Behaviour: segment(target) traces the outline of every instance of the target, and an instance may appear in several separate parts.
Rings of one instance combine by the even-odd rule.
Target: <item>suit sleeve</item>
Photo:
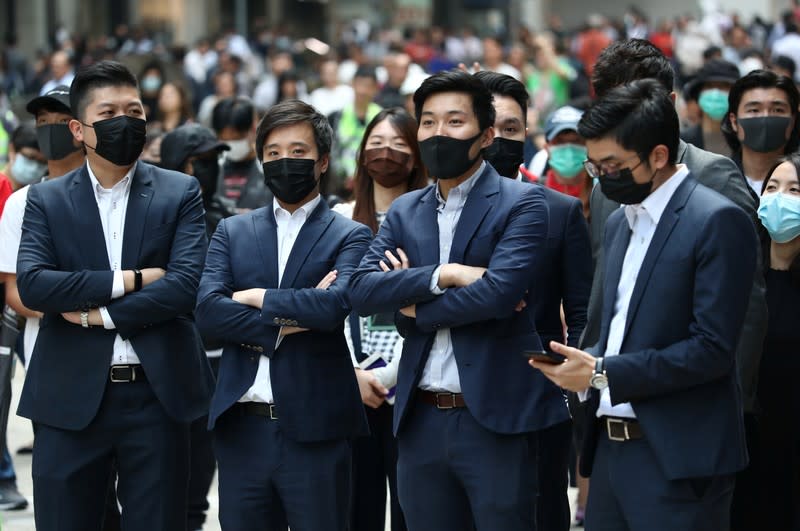
[[[210,241],[205,266],[199,286],[195,315],[196,323],[203,337],[231,344],[245,343],[262,347],[264,355],[271,357],[274,351],[280,327],[264,323],[258,309],[235,301],[231,298],[234,291],[234,281],[230,261],[230,242],[226,220],[222,219]]]
[[[373,315],[382,312],[396,311],[404,307],[435,298],[431,292],[430,285],[434,271],[440,265],[436,264],[386,272],[381,269],[379,263],[386,260],[384,253],[387,249],[393,251],[399,247],[402,240],[395,232],[400,226],[398,209],[393,205],[390,209],[377,234],[350,280],[350,298],[354,310],[362,316]]]
[[[422,332],[430,332],[442,328],[452,328],[492,319],[503,319],[511,316],[516,306],[523,297],[537,268],[537,262],[543,254],[548,228],[548,207],[542,191],[530,186],[512,208],[502,235],[493,252],[486,272],[482,278],[465,287],[448,289],[445,293],[432,300],[416,305],[416,325]]]
[[[696,177],[703,184],[713,189],[723,195],[743,209],[755,224],[757,218],[756,211],[758,202],[742,173],[736,164],[729,158],[722,156],[715,156],[705,164],[699,166]]]
[[[371,230],[361,224],[348,234],[339,250],[334,267],[337,272],[337,278],[327,290],[313,288],[293,289],[268,289],[264,296],[260,318],[267,324],[273,324],[275,320],[286,319],[297,321],[296,326],[313,330],[333,330],[342,325],[350,312],[350,303],[348,297],[348,285],[352,274],[367,249],[372,238]]]
[[[111,300],[113,277],[113,271],[60,271],[54,243],[52,237],[45,202],[36,185],[29,188],[17,263],[17,284],[21,300],[26,307],[46,313],[62,313],[98,307],[108,304]]]
[[[565,244],[562,248],[562,263],[565,269],[562,279],[563,285],[561,291],[563,295],[562,301],[568,334],[568,345],[576,348],[586,325],[588,304],[592,280],[591,245],[587,223],[583,215],[580,202],[575,202],[570,210],[565,231]]]
[[[699,234],[695,254],[695,273],[693,301],[693,321],[689,328],[687,338],[664,348],[625,353],[605,359],[612,404],[644,399],[685,389],[724,377],[734,367],[736,347],[744,318],[749,292],[753,282],[756,263],[756,236],[751,222],[739,208],[725,207],[706,221]]]
[[[176,230],[171,245],[169,259],[164,277],[138,291],[114,300],[107,306],[107,310],[116,327],[117,331],[123,339],[128,339],[147,326],[171,320],[178,316],[191,313],[194,307],[200,275],[207,244],[204,211],[198,182],[194,179],[187,179],[187,185],[179,204]]]

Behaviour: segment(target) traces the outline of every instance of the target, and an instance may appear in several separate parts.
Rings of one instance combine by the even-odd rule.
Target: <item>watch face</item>
[[[591,377],[590,382],[590,386],[598,390],[602,390],[608,387],[608,382],[607,377],[603,374],[596,374]]]

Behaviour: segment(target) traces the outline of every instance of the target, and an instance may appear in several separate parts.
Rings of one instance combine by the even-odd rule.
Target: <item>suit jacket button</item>
[[[298,324],[299,323],[295,320],[293,320],[291,324],[293,325],[291,326],[297,326]]]
[[[273,320],[274,324],[280,324],[280,319],[277,317],[276,316]]]
[[[250,358],[252,362],[256,361],[256,357],[255,356],[251,356]]]
[[[255,349],[257,352],[262,353],[264,351],[263,347],[259,346],[258,345]]]

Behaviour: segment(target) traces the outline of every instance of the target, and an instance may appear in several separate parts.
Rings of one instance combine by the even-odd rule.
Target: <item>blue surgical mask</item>
[[[549,158],[548,163],[557,174],[563,178],[568,179],[576,177],[583,169],[583,164],[587,157],[587,149],[583,146],[572,144],[553,145],[549,149]]]
[[[149,93],[153,93],[159,90],[161,86],[162,82],[161,77],[153,75],[148,75],[143,78],[140,83],[142,91]]]
[[[713,120],[720,121],[728,111],[728,93],[717,88],[702,91],[698,99],[698,103],[703,112]]]
[[[758,216],[774,242],[779,243],[786,243],[800,236],[800,198],[795,197],[781,193],[772,193],[761,196]]]
[[[23,186],[39,182],[44,176],[47,169],[47,165],[41,162],[28,158],[21,154],[17,154],[11,169],[11,173],[15,182]]]

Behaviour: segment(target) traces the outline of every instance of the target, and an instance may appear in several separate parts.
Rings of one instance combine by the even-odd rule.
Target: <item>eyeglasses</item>
[[[596,162],[590,159],[585,160],[583,163],[584,168],[589,176],[594,179],[599,178],[602,176],[609,179],[618,179],[623,165],[628,162],[639,156],[635,155],[623,161],[616,161]],[[632,172],[644,162],[640,159],[639,163],[630,169]]]

